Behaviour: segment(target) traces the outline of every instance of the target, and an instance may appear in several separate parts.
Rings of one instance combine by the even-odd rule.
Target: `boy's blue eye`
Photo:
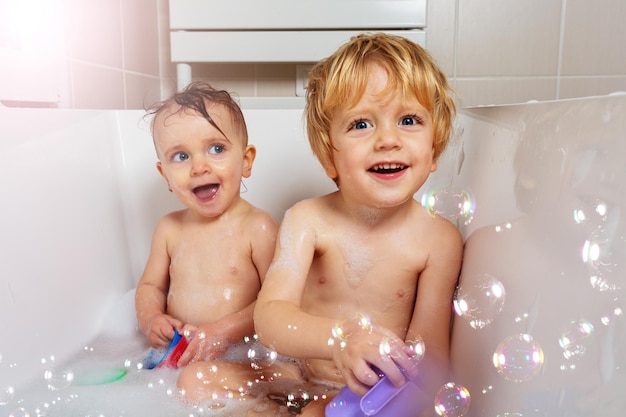
[[[421,123],[420,122],[418,118],[413,116],[409,116],[411,117],[405,117],[401,120],[400,124],[406,126],[413,125]]]
[[[223,145],[212,145],[209,149],[209,153],[214,154],[219,154],[223,152],[224,152],[225,149]]]
[[[359,120],[355,122],[354,123],[353,125],[354,129],[365,129],[371,126],[369,122],[363,120]]]
[[[173,155],[172,160],[175,162],[181,162],[185,161],[189,159],[189,157],[186,153],[182,152],[177,152],[177,153]]]

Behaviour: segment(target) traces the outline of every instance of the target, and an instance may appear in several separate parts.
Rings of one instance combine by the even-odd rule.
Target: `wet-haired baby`
[[[239,195],[242,177],[249,177],[256,154],[255,147],[248,143],[247,127],[241,109],[228,92],[215,89],[207,83],[196,82],[151,109],[153,138],[158,160],[156,166],[171,191],[187,208],[166,215],[159,220],[153,235],[149,257],[136,291],[136,313],[139,326],[153,348],[167,348],[176,331],[189,337],[189,345],[175,365],[184,368],[177,383],[191,402],[196,399],[198,387],[207,390],[213,385],[222,390],[227,380],[234,392],[247,393],[241,387],[265,374],[275,376],[272,367],[259,371],[253,370],[249,363],[222,363],[212,368],[202,361],[220,360],[228,347],[254,334],[252,315],[257,295],[271,260],[275,244],[277,225],[269,214],[253,206]],[[202,378],[196,377],[198,368],[216,370]]]
[[[380,379],[374,367],[385,373],[395,385],[401,385],[405,379],[398,367],[413,376],[419,371],[425,392],[434,396],[435,391],[448,381],[452,300],[462,260],[462,239],[455,226],[448,221],[427,211],[412,197],[437,167],[437,160],[450,138],[455,109],[445,76],[426,51],[406,38],[381,34],[364,34],[354,38],[312,69],[307,90],[306,113],[307,131],[312,149],[330,178],[336,182],[339,190],[327,195],[301,201],[288,210],[281,225],[276,252],[256,303],[254,318],[257,333],[264,344],[287,356],[302,359],[305,380],[349,386],[355,393],[362,395]],[[302,416],[323,416],[327,399],[309,403],[302,411]],[[424,359],[416,366],[410,343],[421,338],[425,347]]]

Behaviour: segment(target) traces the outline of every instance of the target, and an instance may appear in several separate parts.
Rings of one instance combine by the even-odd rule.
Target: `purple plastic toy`
[[[362,417],[366,416],[389,417],[414,417],[427,407],[429,403],[427,396],[417,385],[420,380],[419,375],[411,378],[403,372],[408,381],[403,386],[399,387],[394,386],[385,375],[362,397],[354,393],[346,386],[339,393],[326,407],[325,413],[326,417]]]

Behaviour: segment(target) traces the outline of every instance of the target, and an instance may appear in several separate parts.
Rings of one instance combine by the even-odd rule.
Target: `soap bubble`
[[[277,352],[264,346],[258,339],[258,335],[255,335],[251,338],[246,336],[243,341],[248,345],[247,356],[253,369],[259,370],[264,369],[274,364],[278,356]]]
[[[421,336],[417,336],[417,337],[411,340],[406,341],[407,346],[414,355],[411,359],[412,359],[415,364],[419,363],[423,359],[425,352],[425,344]]]
[[[467,225],[471,222],[474,216],[476,205],[474,197],[467,188],[462,188],[456,185],[445,185],[441,184],[433,187],[422,195],[421,202],[422,206],[426,208],[431,215],[439,215],[449,220],[455,224],[461,223]]]
[[[295,391],[288,393],[286,405],[289,411],[293,414],[299,414],[304,407],[312,400],[311,396],[307,390],[300,388]]]
[[[329,346],[335,346],[341,349],[345,348],[349,338],[355,331],[365,331],[371,333],[373,330],[373,326],[370,318],[364,313],[358,312],[342,316],[336,320],[331,331],[332,331],[332,336],[329,340]],[[381,350],[383,347],[381,344]]]
[[[505,298],[505,289],[501,282],[495,278],[487,274],[479,275],[465,277],[462,283],[456,290],[453,304],[456,314],[468,321],[471,327],[475,329],[481,329],[490,324],[503,309]]]
[[[544,362],[544,356],[543,351],[539,344],[535,342],[531,336],[527,334],[510,335],[498,345],[493,355],[493,363],[498,373],[502,375],[507,381],[520,382],[528,381],[538,374]]]
[[[233,392],[227,389],[220,389],[212,392],[209,400],[206,404],[206,408],[210,410],[216,410],[224,408],[235,398]]]
[[[62,368],[58,369],[53,368],[45,371],[44,374],[44,380],[46,381],[48,389],[52,391],[56,391],[64,389],[71,385],[74,379],[74,372],[70,369],[66,369]]]
[[[609,221],[609,215],[612,214],[614,218],[620,213],[613,210],[609,210],[609,206],[603,199],[593,196],[579,196],[577,206],[573,211],[573,216],[575,223],[586,227],[590,232],[594,229],[603,229]]]
[[[622,271],[624,270],[624,260],[626,260],[626,238],[623,236],[616,236],[612,233],[608,233],[598,230],[590,234],[589,238],[585,241],[582,251],[582,260],[587,266],[590,276],[590,282],[593,288],[599,291],[612,291],[621,288]]]
[[[29,412],[25,409],[21,407],[18,407],[10,412],[8,416],[9,417],[30,417],[30,416]]]
[[[607,326],[611,324],[614,320],[622,316],[623,312],[621,308],[619,307],[615,307],[610,314],[606,314],[601,317],[601,321],[603,325]]]
[[[470,404],[470,393],[466,388],[458,384],[450,382],[440,388],[435,397],[435,410],[438,415],[445,417],[459,417],[464,415],[468,411]]]
[[[566,327],[559,340],[559,344],[563,350],[563,355],[565,359],[572,359],[581,357],[586,351],[586,344],[594,330],[593,324],[585,320],[571,321]]]
[[[4,387],[0,390],[0,406],[4,406],[9,404],[14,397],[15,395],[15,390],[13,386],[9,385]]]

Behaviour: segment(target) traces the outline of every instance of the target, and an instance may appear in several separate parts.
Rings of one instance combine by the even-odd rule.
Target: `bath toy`
[[[161,368],[175,368],[179,359],[187,347],[188,343],[187,339],[181,335],[175,329],[175,334],[167,350],[161,356],[161,351],[153,349],[149,352],[148,356],[144,359],[143,364],[144,368],[148,369]]]
[[[385,375],[362,397],[356,394],[346,386],[339,393],[326,407],[326,417],[363,417],[367,416],[388,417],[413,417],[417,415],[428,406],[429,401],[426,395],[418,386],[420,379],[419,375],[415,377],[410,377],[403,371],[407,382],[400,387],[396,387]]]
[[[75,373],[74,376],[73,385],[82,386],[87,386],[108,384],[122,379],[127,373],[126,369],[118,368],[105,368],[101,369],[85,369]]]

